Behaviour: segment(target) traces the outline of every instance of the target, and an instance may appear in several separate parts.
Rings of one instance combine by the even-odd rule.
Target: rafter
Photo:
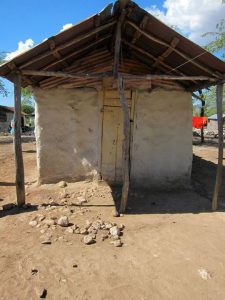
[[[190,63],[194,65],[205,72],[219,78],[219,75],[212,70],[198,62],[193,58],[190,57],[179,50],[175,48],[174,47],[174,52],[175,52],[180,56]],[[136,24],[132,22],[127,20],[126,23],[127,24],[134,28],[135,30],[139,31],[142,35],[151,40],[166,47],[170,47],[170,44],[161,40],[150,33],[148,33],[139,28]],[[222,78],[222,73],[221,76]]]
[[[174,50],[174,49],[178,44],[180,40],[176,37],[174,37],[171,42],[169,47],[168,48],[163,54],[159,56],[153,65],[153,68],[156,68],[159,64],[161,62],[165,60]]]

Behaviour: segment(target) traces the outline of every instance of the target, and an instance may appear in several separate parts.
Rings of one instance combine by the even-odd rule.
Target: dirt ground
[[[120,194],[120,189],[111,190],[105,183],[88,182],[72,183],[61,189],[58,184],[37,186],[35,147],[33,142],[23,143],[27,201],[33,205],[28,209],[0,211],[0,299],[39,299],[41,289],[47,289],[46,299],[123,299],[133,299],[137,300],[160,299],[225,299],[225,214],[222,206],[219,211],[212,213],[210,209],[210,200],[216,167],[217,150],[214,144],[198,145],[193,146],[194,152],[192,186],[186,190],[155,193],[144,191],[131,191],[127,214],[118,218],[113,217],[114,203],[118,201]],[[112,238],[101,241],[101,232],[97,233],[96,244],[86,245],[82,242],[83,234],[69,233],[67,228],[54,225],[49,227],[44,221],[38,221],[38,225],[33,227],[29,225],[30,221],[42,215],[49,221],[63,215],[69,217],[70,223],[81,227],[90,222],[100,220],[125,225],[121,239],[123,247],[115,247],[112,243]],[[0,206],[15,201],[13,143],[1,143],[0,148]],[[43,233],[51,236],[52,244],[41,244],[40,237]],[[84,195],[88,202],[78,206],[77,200]],[[223,185],[222,200],[225,194]]]

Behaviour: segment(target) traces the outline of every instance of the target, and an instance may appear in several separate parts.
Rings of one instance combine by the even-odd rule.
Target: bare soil
[[[60,188],[58,184],[37,186],[37,179],[35,146],[33,142],[23,143],[23,150],[25,166],[27,202],[33,204],[29,209],[0,211],[0,299],[38,299],[41,287],[47,290],[46,299],[141,299],[225,299],[225,214],[222,206],[218,212],[212,213],[210,199],[214,182],[217,156],[217,150],[214,144],[207,144],[203,146],[195,145],[192,182],[192,187],[186,190],[155,193],[156,192],[131,190],[127,214],[118,218],[113,217],[114,207],[120,196],[120,188],[111,188],[105,183],[85,182],[71,183],[65,188]],[[110,243],[111,239],[101,241],[99,232],[95,245],[85,245],[82,241],[83,235],[66,233],[67,229],[59,226],[46,226],[43,221],[33,228],[28,223],[39,214],[44,215],[47,219],[64,215],[68,216],[71,223],[83,227],[88,221],[102,220],[125,225],[122,238],[123,246],[119,248]],[[13,143],[0,144],[0,206],[15,201],[14,168]],[[51,245],[40,244],[40,240],[43,230],[53,236]],[[77,198],[85,194],[88,202],[77,206]],[[223,186],[222,199],[224,199],[225,193]]]

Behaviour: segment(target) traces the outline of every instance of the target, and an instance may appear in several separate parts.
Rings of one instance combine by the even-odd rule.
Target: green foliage
[[[25,105],[22,104],[21,108],[22,106],[22,111],[27,114],[32,114],[34,111],[34,107],[29,105]]]
[[[34,108],[33,93],[27,89],[26,88],[22,88],[21,93],[22,98],[21,105],[22,111],[27,114],[32,114],[34,112]]]
[[[216,26],[216,31],[214,32],[209,32],[203,35],[203,37],[208,36],[213,36],[214,38],[214,40],[206,45],[205,48],[207,50],[213,53],[217,52],[222,51],[222,57],[225,58],[225,19],[222,19]]]
[[[6,89],[2,80],[0,80],[0,95],[4,96],[2,97],[7,97],[8,93],[7,89]],[[0,52],[0,66],[3,62],[4,64],[4,58],[5,54],[2,52]]]

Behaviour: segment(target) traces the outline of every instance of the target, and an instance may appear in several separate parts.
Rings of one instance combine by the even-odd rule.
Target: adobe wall
[[[98,96],[97,92],[93,89],[65,89],[61,88],[48,90],[43,90],[38,88],[34,91],[36,103],[36,111],[35,122],[36,127],[35,131],[37,146],[37,159],[39,178],[39,183],[47,183],[56,182],[62,179],[69,180],[78,180],[95,176],[98,168],[98,125],[99,119]]]
[[[190,180],[192,164],[192,106],[191,93],[180,91],[153,90],[152,92],[143,91],[139,91],[137,97],[135,105],[135,115],[132,154],[132,159],[131,182],[137,186],[145,186],[149,188],[158,188],[175,187],[189,184]]]

